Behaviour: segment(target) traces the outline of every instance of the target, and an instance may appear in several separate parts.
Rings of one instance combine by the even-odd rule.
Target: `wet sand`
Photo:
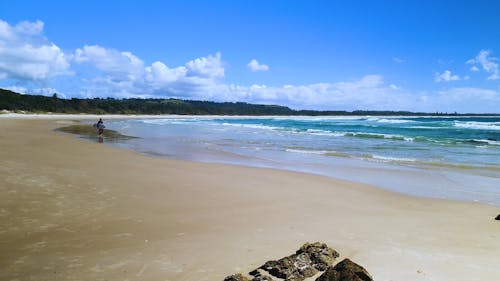
[[[53,130],[65,124],[58,119],[34,120],[1,118],[0,127],[0,280],[222,280],[225,276],[238,272],[247,272],[270,259],[277,259],[290,254],[305,242],[321,241],[365,267],[376,280],[498,280],[500,276],[500,222],[493,219],[500,211],[498,207],[477,204],[411,197],[360,184],[313,175],[284,171],[172,160],[150,157],[77,138]]]

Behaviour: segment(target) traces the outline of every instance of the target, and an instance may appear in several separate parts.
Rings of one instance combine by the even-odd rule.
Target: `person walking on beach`
[[[104,126],[102,118],[101,117],[97,123],[96,124],[96,128],[97,126],[99,136],[102,136],[105,126]]]

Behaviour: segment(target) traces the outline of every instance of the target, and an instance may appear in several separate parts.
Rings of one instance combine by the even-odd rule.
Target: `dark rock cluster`
[[[242,274],[238,273],[239,274],[236,274],[229,276],[224,279],[224,281],[250,281],[250,279],[246,277],[245,278]]]
[[[264,270],[273,276],[287,280],[294,281],[299,281],[315,275],[319,271],[324,271],[328,266],[332,264],[339,255],[336,251],[328,247],[326,244],[317,242],[311,244],[307,243],[302,246],[296,253],[278,260],[269,261],[260,267],[260,269]]]
[[[500,220],[500,214],[496,216],[495,220]]]
[[[325,272],[315,281],[373,281],[372,277],[364,268],[348,259],[345,259],[336,265],[332,266],[335,260],[339,255],[337,252],[323,243],[315,242],[317,243],[306,243],[292,255],[276,260],[268,261],[263,265],[249,273],[252,277],[252,280],[240,274],[231,275],[225,278],[224,281],[273,281],[271,276],[282,279],[286,281],[300,281],[313,276],[320,272]]]
[[[361,266],[355,263],[348,259],[345,259],[333,267],[329,267],[320,277],[315,280],[317,281],[373,281],[373,280],[369,273]]]

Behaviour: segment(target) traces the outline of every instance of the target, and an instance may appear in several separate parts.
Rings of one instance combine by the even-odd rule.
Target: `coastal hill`
[[[270,115],[296,115],[315,116],[338,115],[375,115],[381,116],[394,115],[407,116],[424,115],[447,116],[458,116],[462,114],[454,113],[428,113],[401,111],[373,111],[367,110],[345,111],[294,110],[284,106],[274,105],[251,104],[243,102],[220,102],[185,100],[171,98],[165,99],[145,99],[133,98],[125,99],[103,98],[82,99],[78,98],[64,99],[58,97],[56,93],[51,97],[36,95],[26,95],[0,88],[0,110],[6,110],[15,112],[52,113],[59,113],[74,114],[78,113],[101,114],[167,114],[190,115],[249,115],[253,116]]]

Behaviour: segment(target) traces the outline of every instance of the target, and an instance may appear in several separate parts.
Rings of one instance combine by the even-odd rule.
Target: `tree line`
[[[26,95],[13,92],[9,90],[0,89],[0,110],[5,110],[17,112],[22,111],[34,113],[55,113],[76,114],[80,113],[97,114],[146,114],[151,115],[166,114],[189,115],[250,115],[254,116],[265,115],[307,115],[311,116],[330,115],[430,115],[428,113],[419,113],[404,111],[367,111],[363,110],[351,111],[327,111],[305,110],[294,110],[284,106],[274,105],[252,104],[241,102],[216,102],[206,101],[184,100],[171,98],[165,99],[147,99],[131,98],[125,99],[103,98],[93,98],[85,99],[75,98],[67,99],[59,98],[56,93],[51,97],[36,95]],[[431,115],[459,115],[455,113],[435,113]]]

